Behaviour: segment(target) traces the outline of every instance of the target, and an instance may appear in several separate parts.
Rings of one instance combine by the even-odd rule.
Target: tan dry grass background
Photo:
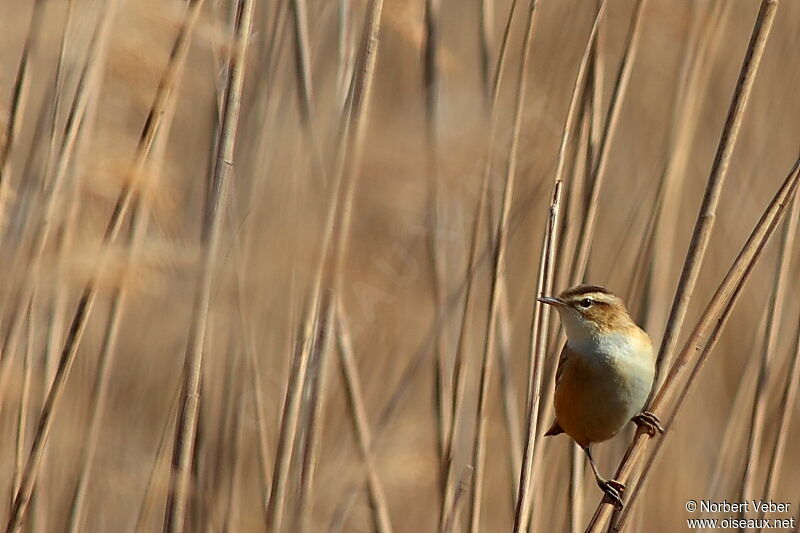
[[[232,45],[229,1],[209,2],[194,34],[162,160],[157,149],[143,180],[150,222],[143,245],[130,257],[121,238],[110,263],[99,272],[102,234],[183,16],[182,1],[123,1],[113,24],[100,93],[94,97],[39,266],[29,256],[52,171],[48,164],[54,82],[65,21],[69,20],[55,137],[58,143],[103,0],[45,1],[43,24],[31,53],[28,98],[12,150],[0,251],[3,261],[1,334],[7,337],[12,317],[25,314],[17,296],[26,284],[36,284],[34,304],[18,349],[1,353],[11,372],[1,403],[0,502],[11,501],[18,410],[23,393],[25,349],[30,350],[31,384],[24,453],[28,453],[44,395],[79,293],[88,278],[99,278],[100,293],[55,417],[26,524],[27,531],[64,531],[88,431],[92,391],[110,300],[118,286],[128,290],[88,492],[82,531],[135,531],[142,504],[150,509],[141,530],[160,530],[166,502],[175,410],[200,259],[200,229],[213,150],[216,88],[223,84],[225,59]],[[308,1],[313,122],[327,177],[314,165],[314,144],[301,126],[290,17],[281,35],[274,77],[265,66],[278,1],[257,0],[232,183],[213,286],[201,397],[201,412],[188,525],[192,531],[265,531],[265,506],[293,346],[307,307],[332,191],[332,174],[343,96],[339,75],[337,8],[348,4],[352,47],[356,48],[367,1]],[[425,35],[423,0],[391,0],[384,6],[376,71],[340,289],[376,447],[374,456],[395,532],[437,530],[440,498],[435,388],[436,304],[428,241],[431,185],[421,65]],[[733,414],[733,398],[749,361],[763,354],[761,323],[770,299],[782,226],[771,242],[659,458],[629,531],[683,531],[688,499],[738,500],[753,392]],[[714,1],[651,0],[645,8],[643,31],[600,199],[598,220],[586,279],[626,296],[665,162],[680,69],[693,21],[709,12]],[[523,424],[530,326],[540,248],[563,124],[577,69],[595,14],[594,1],[540,0],[532,47],[508,250],[508,345],[519,420]],[[685,337],[796,156],[800,125],[800,3],[784,0],[780,5],[724,187],[713,237],[683,332]],[[479,63],[478,1],[447,0],[442,3],[438,126],[439,182],[437,253],[444,266],[444,291],[456,302],[442,329],[452,362],[461,313],[462,288],[488,130]],[[732,1],[705,69],[707,82],[689,96],[700,101],[678,205],[666,215],[677,239],[656,254],[669,288],[666,299],[630,301],[643,323],[646,309],[663,318],[651,333],[658,344],[759,2]],[[309,531],[325,531],[342,519],[339,531],[372,531],[374,527],[338,357],[331,351],[324,396],[320,447],[314,478]],[[490,388],[488,449],[481,531],[510,531],[518,472],[511,471],[499,373]],[[535,480],[534,531],[568,531],[569,445],[566,437],[545,440],[545,467]],[[798,324],[798,253],[793,252],[777,349],[770,368],[764,441],[756,486],[762,486],[779,416],[778,405]],[[476,312],[469,332],[465,421],[455,459],[460,468],[468,461],[491,275],[485,260],[476,276]],[[0,2],[0,106],[4,124],[34,1]],[[521,13],[514,21],[504,87],[500,94],[491,206],[496,221],[509,142],[524,21]],[[604,101],[607,105],[634,2],[610,0],[603,27]],[[793,412],[781,479],[771,499],[800,506],[798,409]],[[708,488],[729,419],[739,420],[722,486],[712,495]],[[630,432],[596,448],[602,472],[612,473],[631,438]],[[291,465],[284,530],[297,532],[299,457]],[[250,355],[254,355],[266,430],[266,468],[259,459],[259,422]],[[581,524],[585,524],[599,500],[599,492],[587,476]],[[496,53],[510,2],[494,1]],[[386,422],[382,417],[398,386],[403,392]],[[553,364],[557,347],[550,343],[546,366]],[[403,382],[404,372],[418,360],[410,381]]]

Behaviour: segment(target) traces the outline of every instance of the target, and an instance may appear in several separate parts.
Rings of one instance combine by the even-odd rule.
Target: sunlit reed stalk
[[[350,411],[356,434],[359,448],[366,470],[367,486],[370,503],[374,511],[375,530],[379,533],[391,533],[393,530],[389,513],[389,508],[384,489],[378,473],[374,454],[372,450],[372,438],[365,403],[363,391],[356,362],[353,353],[352,343],[341,304],[337,307],[336,320],[336,335],[343,379],[345,383]]]
[[[521,53],[512,135],[508,158],[499,224],[497,230],[489,305],[479,384],[478,403],[475,418],[476,427],[472,451],[473,476],[470,495],[469,532],[476,533],[480,530],[480,522],[486,454],[486,426],[488,414],[487,409],[492,368],[496,351],[498,298],[506,289],[506,260],[509,220],[516,178],[517,155],[521,130],[531,46],[537,13],[535,0],[531,0],[528,7],[527,26]]]
[[[217,265],[219,244],[226,206],[228,201],[229,184],[234,158],[241,100],[254,5],[254,0],[240,0],[233,23],[236,39],[228,65],[224,104],[219,131],[214,170],[211,179],[211,187],[204,218],[201,238],[203,251],[195,296],[192,319],[184,369],[183,393],[176,430],[173,457],[174,472],[168,499],[163,531],[168,532],[183,531],[189,494],[191,487],[191,460],[194,450],[198,418],[198,409],[203,357],[206,341],[212,285]]]
[[[526,414],[526,437],[523,464],[519,476],[519,484],[514,521],[514,533],[528,532],[531,516],[530,509],[532,500],[531,487],[532,461],[532,453],[537,443],[537,420],[539,409],[543,366],[549,331],[549,309],[535,299],[534,311],[531,327],[529,356],[530,360]],[[554,282],[554,271],[562,189],[563,182],[557,176],[549,209],[545,235],[542,245],[536,291],[536,295],[551,295]],[[565,126],[565,137],[569,137],[569,128]],[[566,124],[571,122],[572,106]]]
[[[526,406],[526,435],[522,467],[519,474],[518,494],[516,500],[514,532],[519,533],[527,531],[530,518],[532,500],[531,485],[534,451],[536,447],[540,397],[545,354],[549,332],[549,313],[538,301],[534,306],[534,315],[531,327],[530,352]],[[550,294],[554,284],[554,257],[558,236],[555,218],[560,214],[561,190],[566,164],[568,148],[580,105],[580,94],[583,87],[589,61],[599,27],[605,11],[605,1],[598,9],[578,70],[567,112],[558,155],[554,181],[554,190],[550,208],[548,229],[543,244],[537,290],[537,294]]]
[[[780,247],[774,281],[770,297],[770,304],[767,311],[766,326],[763,345],[760,351],[757,383],[750,416],[748,437],[742,477],[739,494],[742,501],[755,499],[759,496],[755,477],[758,470],[763,443],[766,421],[767,400],[769,391],[768,382],[770,375],[774,368],[779,339],[780,328],[790,281],[790,261],[794,254],[794,247],[797,224],[797,216],[786,221]],[[740,513],[739,518],[746,518],[745,513]]]
[[[684,368],[688,365],[702,338],[708,335],[715,323],[719,323],[719,318],[741,280],[746,279],[747,272],[759,257],[761,250],[769,238],[784,212],[785,204],[797,188],[800,164],[798,159],[780,188],[766,209],[704,311],[674,362],[666,379],[655,396],[649,408],[657,416],[661,414],[666,403],[677,393],[678,382]],[[636,463],[646,451],[645,445],[650,437],[645,431],[637,431],[634,439],[627,451],[616,472],[615,478],[624,484],[629,478]],[[610,507],[603,502],[598,506],[586,530],[588,532],[599,531],[610,516]],[[645,478],[641,477],[640,482],[631,492],[639,490]],[[683,399],[688,389],[683,387]],[[683,404],[681,399],[677,405]]]
[[[700,372],[707,358],[713,350],[741,292],[750,276],[765,246],[779,224],[788,204],[796,195],[800,179],[800,159],[798,159],[773,200],[767,208],[710,302],[676,362],[679,363],[684,356],[694,351],[700,352],[693,365],[689,376],[679,393],[665,421],[669,428],[682,410],[689,392]],[[659,439],[654,448],[647,458],[641,475],[637,484],[630,493],[629,500],[620,518],[610,531],[620,531],[624,529],[631,512],[643,491],[644,484],[659,452],[663,446],[665,439]],[[699,346],[701,339],[708,332],[708,338],[702,351]],[[665,384],[674,378],[674,366]],[[718,316],[714,319],[709,319],[714,315]],[[655,404],[660,398],[656,396]]]
[[[372,0],[366,17],[358,59],[350,89],[349,112],[343,121],[340,146],[333,181],[334,193],[326,219],[321,248],[306,311],[297,359],[290,378],[296,384],[287,391],[276,453],[273,480],[268,509],[268,532],[280,533],[283,516],[289,470],[298,423],[302,390],[299,377],[306,375],[311,352],[316,340],[321,317],[327,316],[327,306],[332,305],[327,296],[323,298],[324,282],[339,282],[337,271],[341,266],[337,254],[346,240],[355,183],[365,131],[364,125],[371,93],[375,62],[378,49],[378,33],[383,5],[383,0]]]

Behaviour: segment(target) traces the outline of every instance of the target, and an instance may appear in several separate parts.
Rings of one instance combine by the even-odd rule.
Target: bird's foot
[[[651,437],[653,437],[657,434],[663,434],[665,430],[658,417],[650,411],[644,411],[633,417],[632,421]]]
[[[612,480],[597,481],[600,488],[605,494],[607,498],[611,501],[617,510],[621,510],[623,507],[622,494],[625,488],[624,484],[618,481],[612,479]]]

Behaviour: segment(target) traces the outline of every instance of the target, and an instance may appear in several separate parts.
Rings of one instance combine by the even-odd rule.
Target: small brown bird
[[[557,418],[545,435],[567,434],[586,452],[598,485],[619,510],[622,506],[623,484],[615,480],[606,480],[599,473],[590,451],[591,444],[608,440],[614,436],[631,420],[652,434],[664,432],[662,426],[652,413],[642,411],[652,388],[655,371],[655,358],[652,344],[648,335],[634,323],[621,299],[603,287],[592,285],[579,285],[563,291],[558,297],[540,297],[539,301],[554,306],[558,312],[568,339],[558,362],[554,403]]]

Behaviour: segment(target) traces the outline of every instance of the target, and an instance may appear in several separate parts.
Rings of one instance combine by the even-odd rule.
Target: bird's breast
[[[561,427],[579,443],[598,442],[612,437],[636,414],[643,408],[652,386],[655,368],[652,346],[648,338],[641,338],[637,335],[623,335],[609,334],[593,339],[589,342],[568,343],[569,353],[563,375],[556,391],[556,412]]]

